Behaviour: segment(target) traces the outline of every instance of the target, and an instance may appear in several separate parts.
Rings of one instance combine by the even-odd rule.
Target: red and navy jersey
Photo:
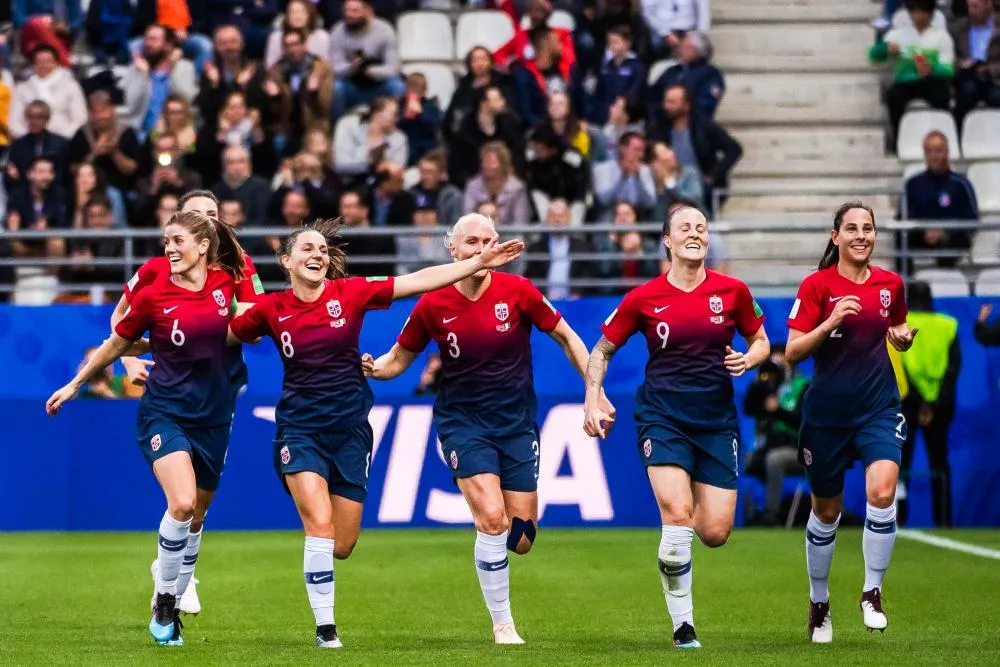
[[[495,272],[490,275],[490,284],[476,301],[470,300],[451,285],[425,295],[419,300],[397,339],[399,346],[418,354],[433,340],[438,344],[442,365],[442,375],[435,407],[435,419],[440,432],[447,433],[469,428],[496,436],[514,434],[536,426],[537,403],[534,391],[530,338],[533,325],[543,332],[551,332],[558,324],[562,316],[527,279],[510,274]]]
[[[765,319],[745,283],[735,278],[707,270],[705,280],[688,293],[672,285],[665,276],[660,276],[630,291],[602,325],[602,333],[615,346],[622,347],[634,333],[639,332],[645,337],[649,355],[645,370],[645,380],[637,392],[635,410],[637,422],[654,422],[666,417],[693,427],[714,428],[736,420],[732,379],[724,365],[726,350],[737,332],[746,338],[758,332]]]
[[[170,262],[165,256],[157,256],[148,260],[138,268],[136,272],[124,287],[124,296],[130,304],[132,299],[146,287],[161,277],[170,275]],[[249,255],[243,255],[246,263],[244,278],[236,283],[235,294],[237,301],[243,303],[255,303],[264,292],[259,276]],[[248,370],[244,361],[241,346],[231,346],[228,350],[228,366],[232,384],[234,401],[237,392],[248,383]]]
[[[235,286],[233,278],[223,270],[209,269],[205,286],[199,291],[188,290],[174,284],[168,275],[161,275],[132,298],[129,308],[114,330],[119,336],[132,341],[138,340],[148,331],[151,350],[156,365],[150,373],[142,399],[142,408],[164,414],[181,423],[207,427],[227,424],[232,420],[231,382],[228,366],[227,332]]]
[[[804,333],[811,332],[829,317],[839,300],[846,296],[858,296],[862,312],[847,317],[813,355],[815,366],[812,382],[803,400],[803,420],[813,425],[835,427],[860,425],[874,414],[899,402],[899,392],[886,344],[888,327],[904,323],[907,315],[903,282],[899,275],[873,266],[869,277],[862,285],[841,277],[835,265],[810,275],[802,282],[788,319],[788,327]]]
[[[264,336],[272,337],[284,365],[282,395],[276,410],[276,422],[281,427],[313,432],[348,429],[366,421],[373,402],[373,393],[360,367],[359,339],[364,315],[367,311],[388,308],[393,300],[394,278],[352,278],[327,281],[321,297],[313,302],[303,302],[290,289],[264,296],[255,306],[231,322],[232,333],[244,341],[253,341]]]

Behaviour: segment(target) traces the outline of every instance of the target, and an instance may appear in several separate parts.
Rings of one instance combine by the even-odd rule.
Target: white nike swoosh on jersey
[[[276,319],[278,319],[278,322],[283,322],[288,319],[292,317],[292,315],[287,315],[289,316],[280,316]]]
[[[457,319],[457,316],[449,318],[444,318],[443,321],[444,324],[447,324]]]
[[[174,306],[170,308],[164,308],[163,310],[164,314],[168,314],[170,313],[178,307],[176,306]]]
[[[669,308],[671,306],[661,306],[663,307],[658,307],[654,308],[654,313],[657,314]]]
[[[838,297],[830,297],[829,300],[831,302],[836,302],[844,298],[846,298],[842,296]]]

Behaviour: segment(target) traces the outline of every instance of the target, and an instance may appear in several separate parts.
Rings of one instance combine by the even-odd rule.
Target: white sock
[[[177,583],[179,572],[187,544],[191,520],[176,521],[166,511],[159,526],[158,543],[158,557],[159,563],[157,585],[157,594],[164,593],[177,595]]]
[[[495,626],[513,622],[509,593],[510,587],[509,564],[507,554],[507,546],[508,530],[499,535],[490,535],[477,531],[474,552],[477,575],[487,608]]]
[[[186,590],[193,575],[198,557],[201,539],[203,534],[200,530],[198,533],[190,532],[188,536],[187,543],[179,571],[176,588],[178,598],[182,596]]]
[[[895,504],[883,509],[867,504],[866,519],[863,534],[863,550],[865,566],[865,582],[863,591],[867,592],[877,587],[881,587],[885,573],[889,565],[896,536],[896,511]]]
[[[304,575],[308,598],[315,617],[317,627],[334,624],[334,591],[335,587],[334,564],[334,539],[306,536],[304,550]]]
[[[807,569],[810,581],[810,601],[815,602],[827,602],[829,598],[829,578],[835,546],[836,532],[839,525],[840,514],[832,524],[823,523],[814,512],[810,512],[806,530],[806,555]]]
[[[693,600],[691,589],[693,576],[692,572],[691,549],[693,538],[693,529],[689,527],[663,525],[658,552],[658,562],[661,581],[669,614],[672,620],[674,631],[686,622],[693,627]]]

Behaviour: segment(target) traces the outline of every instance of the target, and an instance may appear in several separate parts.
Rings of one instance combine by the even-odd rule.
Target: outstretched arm
[[[511,240],[500,244],[495,237],[482,251],[479,255],[460,261],[431,267],[397,277],[394,282],[393,300],[400,299],[436,290],[464,279],[484,269],[498,268],[518,258],[525,245],[519,240]]]
[[[113,333],[93,354],[87,363],[82,366],[74,378],[67,384],[55,392],[48,400],[46,404],[46,411],[50,416],[54,416],[64,403],[72,399],[81,388],[95,375],[117,359],[132,346],[133,342]]]
[[[369,353],[362,356],[362,367],[366,375],[377,380],[388,380],[397,377],[408,369],[418,355],[395,343],[388,352],[373,360]]]
[[[586,389],[584,430],[590,436],[605,439],[615,417],[600,408],[600,400],[603,394],[603,383],[611,358],[618,349],[612,342],[602,335],[589,356],[585,374]]]

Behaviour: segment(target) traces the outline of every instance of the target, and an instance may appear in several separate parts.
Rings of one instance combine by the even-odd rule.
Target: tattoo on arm
[[[604,338],[603,334],[591,353],[587,364],[586,377],[586,383],[588,387],[593,387],[597,388],[601,386],[606,375],[610,360],[618,348],[605,337]]]

